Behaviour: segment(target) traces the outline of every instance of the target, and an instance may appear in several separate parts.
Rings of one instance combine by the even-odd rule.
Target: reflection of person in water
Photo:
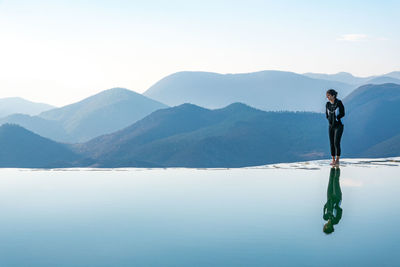
[[[338,224],[342,216],[343,209],[340,206],[342,198],[342,194],[339,181],[340,175],[340,168],[331,167],[329,181],[327,192],[327,202],[324,206],[323,215],[323,219],[327,221],[322,230],[327,234],[331,234],[334,230],[334,225]]]

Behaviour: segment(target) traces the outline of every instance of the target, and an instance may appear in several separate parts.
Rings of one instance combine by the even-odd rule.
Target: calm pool
[[[99,170],[88,169],[72,170],[30,170],[0,169],[0,266],[400,266],[400,233],[398,229],[400,222],[400,169],[398,160],[378,161],[345,160],[340,168],[333,171],[325,161],[294,164],[283,164],[252,168],[232,169],[133,169]],[[334,232],[330,234],[323,233],[325,205],[325,219],[330,218]]]

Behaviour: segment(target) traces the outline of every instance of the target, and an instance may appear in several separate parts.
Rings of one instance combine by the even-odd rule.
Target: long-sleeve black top
[[[329,125],[334,127],[339,125],[343,125],[341,121],[341,117],[342,119],[345,115],[345,111],[344,106],[341,100],[337,99],[336,98],[333,104],[329,101],[326,104],[326,118],[328,119],[329,123]]]

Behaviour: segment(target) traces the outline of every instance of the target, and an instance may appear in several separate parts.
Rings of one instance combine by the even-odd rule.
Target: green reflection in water
[[[343,211],[341,207],[340,208],[342,197],[342,193],[341,191],[339,178],[340,178],[340,167],[332,167],[330,171],[329,181],[328,185],[327,194],[327,201],[324,206],[323,213],[323,219],[327,221],[322,230],[327,234],[331,234],[334,230],[334,225],[338,224],[342,216]]]

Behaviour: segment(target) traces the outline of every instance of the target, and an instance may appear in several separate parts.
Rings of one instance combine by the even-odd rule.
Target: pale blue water
[[[398,229],[400,222],[400,170],[398,166],[393,166],[353,163],[341,167],[341,182],[343,217],[329,236],[323,233],[323,207],[327,200],[327,187],[331,168],[325,164],[312,166],[304,165],[307,169],[300,169],[286,164],[286,168],[257,168],[218,170],[172,169],[147,170],[143,169],[94,171],[90,170],[57,171],[4,169],[0,171],[0,266],[400,266],[400,233]]]

